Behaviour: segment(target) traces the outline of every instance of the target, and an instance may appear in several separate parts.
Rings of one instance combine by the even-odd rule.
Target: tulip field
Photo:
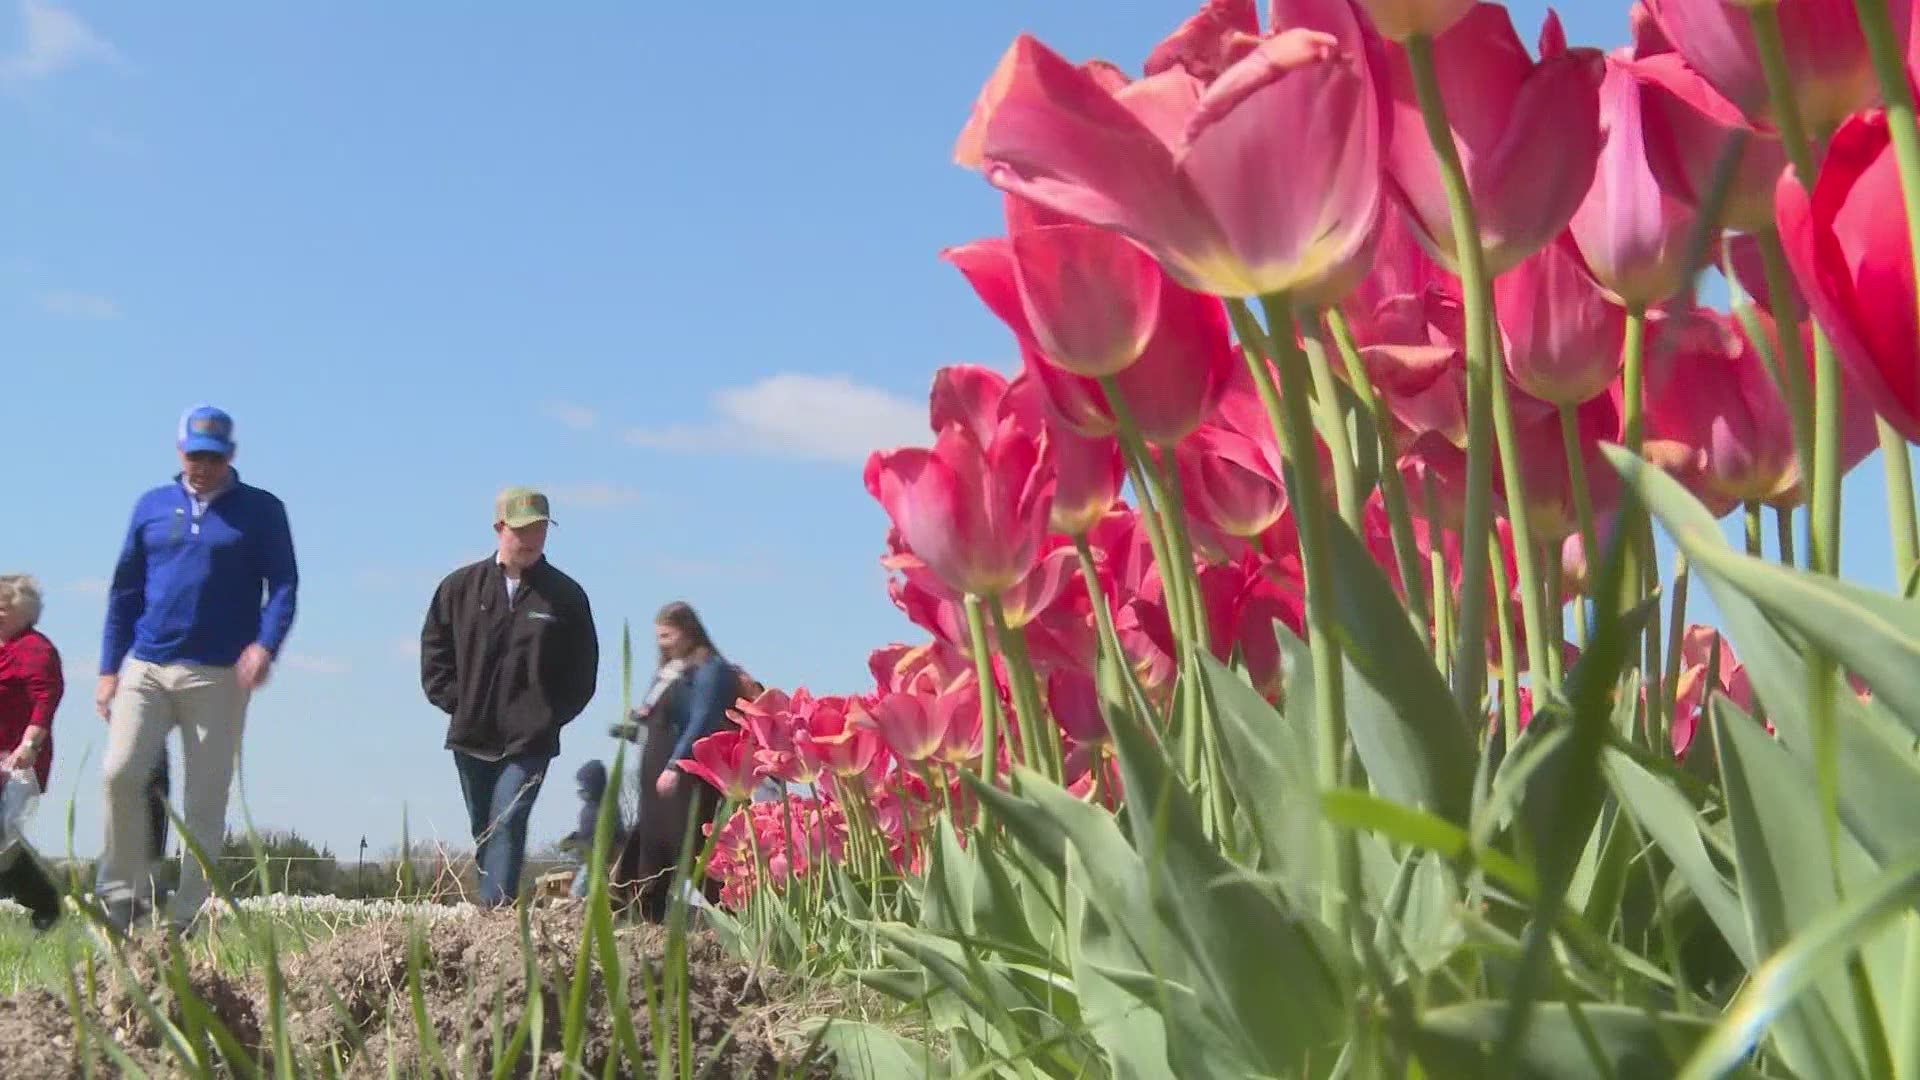
[[[416,1029],[401,1057],[306,1054],[268,976],[255,1042],[210,1025],[184,969],[147,1013],[180,1072],[348,1075],[368,1059],[454,1075],[798,1075],[1061,1078],[1362,1077],[1920,1077],[1920,539],[1908,445],[1920,438],[1920,167],[1909,0],[1651,0],[1615,6],[1630,45],[1608,53],[1570,41],[1551,14],[1529,43],[1501,4],[1440,0],[1210,0],[1129,70],[1016,37],[957,122],[954,156],[1004,208],[1004,234],[956,242],[940,255],[1019,346],[1019,374],[956,365],[933,375],[927,445],[875,451],[863,479],[892,524],[876,545],[916,639],[872,652],[872,684],[844,694],[771,688],[694,746],[685,769],[721,792],[719,818],[690,842],[681,875],[718,884],[718,906],[677,905],[656,945],[634,946],[600,875],[548,980],[525,914],[527,1004],[457,1061],[422,1003],[426,927],[406,936],[387,1023]],[[727,1056],[711,965],[777,975],[776,997],[819,1003],[757,1057]],[[1842,482],[1877,454],[1885,493]],[[1870,528],[1892,567],[1847,558]],[[258,943],[276,973],[272,921],[259,920]],[[755,800],[768,779],[802,794]]]

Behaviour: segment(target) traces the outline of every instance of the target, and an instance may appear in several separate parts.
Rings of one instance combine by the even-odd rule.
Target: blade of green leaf
[[[1406,617],[1405,608],[1366,546],[1343,521],[1334,520],[1329,526],[1329,548],[1341,587],[1335,595],[1336,630],[1349,665],[1359,678],[1347,680],[1348,725],[1356,750],[1375,786],[1394,801],[1429,809],[1464,827],[1470,820],[1477,755],[1473,731],[1454,706],[1449,687]]]
[[[1319,1052],[1342,1037],[1347,1022],[1346,991],[1328,929],[1302,915],[1273,888],[1258,885],[1226,860],[1206,837],[1198,811],[1159,744],[1129,711],[1117,710],[1109,719],[1127,791],[1126,811],[1156,905],[1172,916],[1200,973],[1209,1008],[1238,1022],[1227,1029],[1243,1037],[1255,1061],[1276,1074],[1292,1073],[1309,1054]],[[1274,972],[1287,972],[1286,980],[1274,979]]]
[[[1848,957],[1920,900],[1920,854],[1887,870],[1869,887],[1855,893],[1837,907],[1820,915],[1763,963],[1681,1074],[1683,1080],[1703,1080],[1717,1076],[1746,1057],[1756,1042],[1799,1001],[1804,993],[1836,975]]]
[[[1069,888],[1068,929],[1078,946],[1073,950],[1073,973],[1085,1023],[1103,1050],[1114,1080],[1174,1080],[1168,1064],[1167,1019],[1145,1001],[1125,991],[1102,971],[1102,964],[1124,966],[1136,961],[1137,953],[1117,933],[1097,907],[1089,903],[1081,887]],[[1070,879],[1076,883],[1089,881],[1076,851],[1070,854]]]
[[[1710,513],[1675,480],[1636,457],[1609,449],[1617,467],[1660,519],[1697,574],[1705,575],[1717,601],[1725,589],[1737,590],[1772,618],[1804,635],[1849,670],[1861,676],[1914,733],[1920,733],[1920,605],[1830,577],[1791,569],[1731,550]]]
[[[834,1019],[823,1022],[819,1037],[831,1053],[841,1075],[849,1080],[894,1080],[898,1078],[935,1078],[947,1075],[926,1046],[908,1041],[897,1034],[877,1026],[861,1022]]]
[[[1260,840],[1266,868],[1294,886],[1299,896],[1316,895],[1322,884],[1318,872],[1318,816],[1311,730],[1275,709],[1239,676],[1204,653],[1200,658],[1226,751],[1223,761],[1239,804],[1246,810]],[[1289,690],[1289,700],[1312,702],[1311,692],[1301,693],[1297,685]],[[1276,623],[1279,635],[1293,636]],[[1310,678],[1306,665],[1296,669]]]
[[[1739,897],[1714,864],[1705,844],[1694,807],[1671,785],[1655,776],[1619,750],[1609,750],[1604,764],[1614,792],[1639,825],[1664,852],[1742,962],[1750,970],[1756,961],[1751,934]]]
[[[1755,723],[1737,720],[1717,704],[1710,712],[1711,726],[1722,767],[1743,901],[1756,954],[1769,954],[1790,944],[1797,931],[1813,924],[1838,903],[1831,875],[1823,871],[1828,859],[1811,772],[1769,739]],[[1799,1075],[1829,1077],[1862,1076],[1856,1053],[1861,1032],[1851,1013],[1851,996],[1844,977],[1836,971],[1782,1017],[1773,1031],[1783,1058]]]
[[[1674,1075],[1687,1050],[1705,1040],[1710,1029],[1705,1021],[1684,1015],[1654,1013],[1626,1006],[1587,1004],[1581,1010],[1600,1047],[1612,1076],[1621,1080]],[[1511,1004],[1500,1001],[1479,1001],[1427,1010],[1421,1017],[1413,1040],[1417,1053],[1430,1075],[1449,1077],[1492,1076],[1494,1064],[1482,1048],[1498,1036]],[[1509,1076],[1538,1080],[1600,1077],[1567,1003],[1555,1002],[1535,1005],[1535,1016]]]

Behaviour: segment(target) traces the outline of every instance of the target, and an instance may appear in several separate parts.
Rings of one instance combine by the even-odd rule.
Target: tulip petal
[[[1207,0],[1201,9],[1152,50],[1144,65],[1144,73],[1149,77],[1178,66],[1202,81],[1210,81],[1256,46],[1260,28],[1255,0]]]

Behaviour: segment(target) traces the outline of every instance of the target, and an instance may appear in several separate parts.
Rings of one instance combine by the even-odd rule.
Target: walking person
[[[42,612],[43,598],[36,581],[24,575],[0,575],[0,772],[0,785],[16,784],[15,776],[31,775],[40,794],[47,790],[53,755],[52,722],[64,692],[64,676],[59,651],[36,627]],[[0,840],[0,895],[12,898],[27,908],[36,931],[52,926],[62,912],[58,886],[23,837],[10,828]]]
[[[706,840],[699,826],[711,820],[718,808],[718,793],[709,785],[682,772],[677,763],[691,755],[692,744],[726,724],[726,714],[740,699],[744,676],[718,650],[692,606],[676,601],[662,609],[655,622],[660,661],[653,684],[632,718],[646,729],[639,770],[640,811],[616,870],[616,879],[637,903],[640,916],[655,923],[665,918],[671,898],[671,880],[681,861],[690,817],[693,822],[692,841],[696,848]],[[702,892],[716,900],[717,885],[702,882]]]
[[[181,745],[184,831],[209,854],[222,849],[226,809],[250,698],[265,682],[294,621],[298,576],[288,517],[280,498],[243,482],[233,464],[237,449],[232,418],[220,409],[200,405],[181,418],[177,441],[181,470],[171,483],[152,489],[138,500],[112,577],[95,704],[110,725],[102,775],[107,807],[99,891],[111,922],[124,930],[152,906],[153,783],[169,731],[179,730]],[[169,905],[168,922],[177,932],[189,929],[210,891],[205,869],[192,857],[183,859],[180,883]]]
[[[498,546],[493,555],[448,574],[436,590],[424,621],[421,642],[422,685],[427,699],[450,717],[445,746],[452,752],[476,847],[479,900],[483,906],[511,905],[517,898],[527,842],[529,815],[551,760],[558,754],[560,730],[583,711],[595,693],[599,662],[597,633],[585,590],[544,558],[551,518],[548,497],[528,488],[509,488],[497,497],[493,522]]]

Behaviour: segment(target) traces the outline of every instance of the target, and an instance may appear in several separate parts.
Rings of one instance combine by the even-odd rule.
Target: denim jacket
[[[690,756],[692,745],[700,739],[722,729],[727,722],[726,711],[734,705],[732,666],[717,652],[682,677],[682,688],[666,697],[666,716],[657,718],[666,722],[658,727],[672,733],[675,740],[669,761],[676,767],[678,762]]]

